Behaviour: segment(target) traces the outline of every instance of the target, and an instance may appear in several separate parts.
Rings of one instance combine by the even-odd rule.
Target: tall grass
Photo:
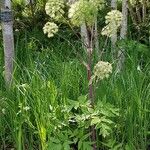
[[[17,34],[16,39],[16,56],[14,78],[14,82],[10,90],[5,90],[4,85],[3,76],[1,72],[0,79],[1,86],[0,93],[0,149],[14,148],[18,150],[27,149],[31,150],[35,149],[44,150],[48,148],[49,150],[53,149],[57,150],[61,147],[60,143],[68,145],[64,142],[71,140],[69,133],[60,133],[61,130],[58,130],[63,124],[67,124],[68,113],[61,114],[61,111],[68,102],[70,100],[77,100],[79,96],[87,94],[87,77],[85,69],[75,54],[76,53],[66,41],[62,41],[59,39],[55,39],[51,41],[47,41],[43,45],[43,40],[44,36],[42,34],[35,32],[29,34],[26,32],[21,34],[22,35]],[[115,73],[107,80],[100,83],[95,90],[95,99],[98,101],[105,101],[111,103],[117,108],[119,108],[120,116],[115,120],[116,127],[111,134],[112,139],[116,142],[105,143],[105,149],[115,149],[115,146],[119,145],[117,149],[134,150],[145,150],[149,144],[149,133],[150,125],[149,127],[150,117],[149,113],[150,101],[150,81],[149,76],[150,66],[148,65],[141,71],[136,70],[138,63],[135,63],[135,58],[128,52],[126,67],[122,74],[116,75]],[[98,139],[99,146],[107,140],[100,137]],[[79,44],[75,45],[76,49],[79,49]],[[59,139],[53,139],[59,134]],[[3,63],[0,64],[1,68],[3,68]],[[96,56],[94,62],[98,61]],[[59,144],[53,145],[52,140],[53,142]]]

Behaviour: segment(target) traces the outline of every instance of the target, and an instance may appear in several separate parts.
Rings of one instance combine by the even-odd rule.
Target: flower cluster
[[[24,17],[28,17],[32,14],[30,14],[30,9],[27,7],[25,7],[22,12],[22,16]],[[17,19],[17,21],[18,21],[18,20]]]
[[[94,75],[92,77],[92,81],[91,82],[95,80],[96,80],[96,82],[99,80],[103,80],[104,78],[108,78],[110,73],[112,73],[112,65],[108,62],[100,61],[95,65],[94,70]]]
[[[96,8],[97,6],[98,10],[101,10],[103,7],[104,9],[105,0],[89,0],[89,2],[93,4],[93,6],[94,4]]]
[[[136,0],[129,0],[130,4],[133,6],[135,6],[137,2]]]
[[[104,18],[106,19],[105,23],[107,24],[102,30],[102,35],[106,35],[110,37],[116,33],[117,31],[117,30],[121,24],[122,20],[122,13],[120,11],[116,10],[112,10],[111,12],[107,13],[106,17]]]
[[[65,6],[64,4],[64,0],[48,0],[48,1],[45,6],[46,14],[48,15],[53,19],[57,21],[60,21],[58,20],[62,19],[63,13],[64,15],[64,10],[63,10]]]
[[[82,24],[86,22],[89,26],[90,25],[94,23],[97,12],[97,9],[93,2],[88,1],[84,0],[80,0],[78,1],[77,1],[71,5],[68,13],[68,16],[71,21],[72,24],[76,26],[80,26]]]
[[[148,1],[138,0],[129,0],[130,4],[134,7],[139,4],[143,4],[142,5],[145,3],[147,3],[147,6],[149,2]]]
[[[47,22],[43,28],[43,30],[44,34],[48,34],[48,36],[49,38],[54,36],[54,34],[58,32],[58,26],[53,22]]]
[[[116,10],[112,10],[111,12],[108,12],[105,18],[107,20],[105,22],[106,24],[115,23],[115,24],[117,27],[120,26],[122,19],[122,13],[120,11]]]

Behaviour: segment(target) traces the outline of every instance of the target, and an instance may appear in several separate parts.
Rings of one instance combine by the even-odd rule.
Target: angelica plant
[[[99,61],[94,67],[93,76],[91,77],[91,81],[90,82],[96,81],[97,82],[100,80],[102,80],[109,77],[109,76],[112,72],[112,64],[108,63],[110,62]]]
[[[58,32],[58,28],[57,24],[56,24],[53,22],[47,22],[43,28],[44,35],[45,34],[47,34],[49,38],[54,36],[54,34]]]
[[[116,10],[111,10],[113,11],[108,12],[105,18],[105,21],[106,25],[102,30],[102,35],[105,35],[110,37],[114,35],[116,32],[117,34],[117,29],[121,26],[122,18],[122,13],[120,11]]]
[[[65,4],[64,0],[50,0],[46,3],[45,8],[46,14],[50,16],[50,17],[56,21],[60,21],[58,20],[62,19],[63,16],[65,12],[64,11]]]
[[[49,38],[54,36],[54,34],[58,32],[58,25],[56,25],[56,22],[61,22],[65,19],[69,26],[75,27],[79,27],[83,25],[84,23],[87,34],[85,38],[87,39],[86,43],[84,43],[84,45],[87,55],[87,63],[84,63],[85,67],[86,66],[89,85],[88,86],[88,98],[90,102],[91,107],[94,108],[95,104],[93,96],[94,96],[93,90],[93,86],[92,82],[102,80],[109,77],[109,74],[112,73],[112,67],[110,63],[101,61],[96,64],[94,68],[94,74],[92,77],[92,60],[94,37],[94,28],[95,22],[97,18],[98,13],[105,5],[105,1],[103,0],[78,0],[73,3],[66,3],[66,1],[62,0],[48,0],[45,7],[46,13],[50,18],[52,20],[51,22],[47,22],[43,28],[44,33],[48,35]],[[122,19],[122,15],[120,11],[115,10],[110,12],[109,12],[106,17],[106,27],[102,30],[102,34],[110,37],[114,32],[116,33],[118,28],[120,27]],[[94,124],[94,122],[91,127],[91,138],[92,142],[96,142],[96,132]],[[96,143],[94,143],[93,146],[93,150],[97,149]],[[64,6],[69,6],[68,12],[66,14],[65,10],[68,8]]]
[[[93,25],[93,23],[94,23],[97,12],[97,6],[92,3],[93,2],[81,0],[79,1],[78,1],[71,5],[68,13],[68,16],[71,21],[71,23],[75,26],[80,26],[84,23],[87,23],[88,26]]]

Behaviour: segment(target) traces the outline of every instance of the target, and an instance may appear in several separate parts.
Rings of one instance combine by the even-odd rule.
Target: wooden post
[[[13,68],[14,52],[14,45],[13,28],[13,20],[11,8],[11,0],[1,0],[1,20],[2,24],[3,40],[4,51],[5,67],[5,77],[6,85],[9,86],[10,86],[12,80]]]

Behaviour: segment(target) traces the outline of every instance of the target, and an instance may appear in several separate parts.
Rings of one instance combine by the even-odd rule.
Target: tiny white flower
[[[27,111],[31,109],[30,108],[29,106],[25,106],[24,108],[23,106],[23,110]]]
[[[19,103],[18,107],[21,108],[22,108],[22,103]]]
[[[141,68],[138,64],[137,69],[139,71],[141,71]]]
[[[19,32],[19,29],[15,29],[15,32]]]
[[[2,110],[3,115],[4,114],[6,114],[6,109],[4,107]]]
[[[50,111],[54,110],[53,109],[52,105],[49,105],[49,106]]]
[[[20,109],[17,113],[17,115],[21,114],[21,110]]]

